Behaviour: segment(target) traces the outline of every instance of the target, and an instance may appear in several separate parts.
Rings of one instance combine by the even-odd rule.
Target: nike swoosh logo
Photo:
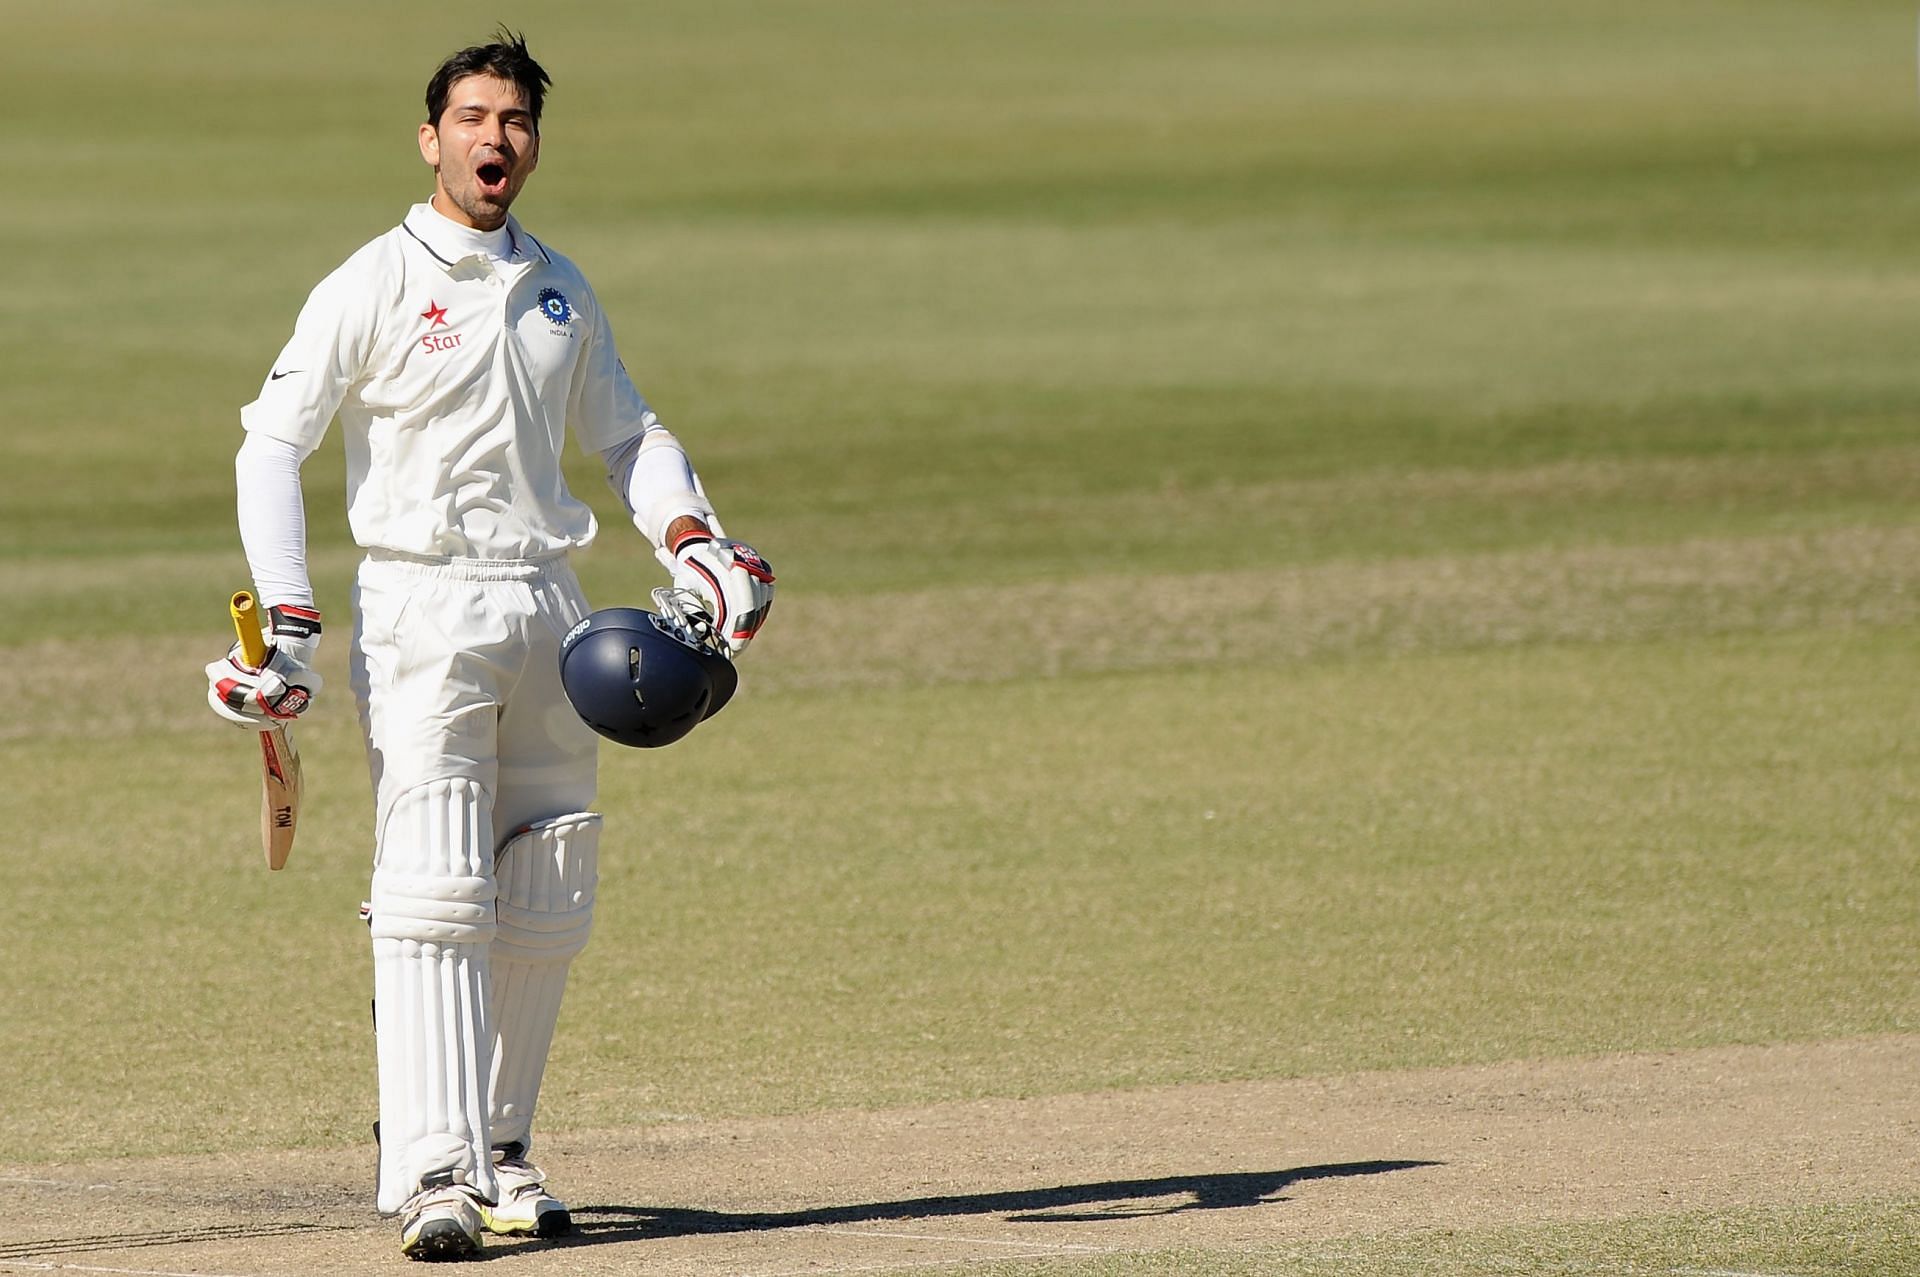
[[[270,381],[276,381],[288,376],[295,375],[305,370],[290,370],[286,372],[281,372],[275,371],[270,374]]]

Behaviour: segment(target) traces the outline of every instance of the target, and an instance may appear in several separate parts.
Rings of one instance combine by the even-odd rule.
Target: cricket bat
[[[262,817],[262,844],[269,870],[279,870],[285,866],[295,837],[302,792],[302,771],[300,758],[286,726],[276,726],[258,733],[262,754],[263,780]],[[268,650],[263,634],[256,601],[250,591],[238,591],[231,597],[230,612],[245,664],[256,670],[267,661]]]

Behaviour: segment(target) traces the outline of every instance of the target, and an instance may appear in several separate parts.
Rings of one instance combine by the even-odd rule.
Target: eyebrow
[[[489,113],[490,108],[477,101],[447,107],[448,112],[457,113],[473,112],[483,115]],[[523,117],[530,120],[533,116],[529,108],[516,106],[508,106],[497,113],[503,117]]]

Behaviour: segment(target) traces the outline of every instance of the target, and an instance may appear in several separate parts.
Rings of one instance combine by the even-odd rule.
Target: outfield
[[[693,4],[510,13],[554,75],[541,168],[516,212],[595,279],[638,383],[689,447],[731,528],[766,551],[783,593],[726,716],[660,754],[602,753],[607,838],[598,931],[576,971],[544,1098],[546,1129],[599,1196],[588,1248],[513,1253],[526,1272],[989,1271],[997,1277],[1267,1273],[1920,1273],[1920,754],[1920,357],[1920,134],[1910,6],[1875,1],[1350,3]],[[250,746],[207,713],[199,669],[223,644],[225,595],[245,580],[230,507],[237,420],[313,282],[425,191],[411,133],[426,72],[490,21],[380,6],[1,4],[24,121],[0,227],[15,250],[0,302],[0,550],[0,860],[10,904],[0,1005],[0,1134],[31,1235],[0,1242],[0,1273],[61,1267],[224,1274],[388,1266],[386,1233],[360,1202],[374,1098],[362,899],[371,803],[345,686],[347,539],[337,438],[306,467],[329,690],[305,731],[310,814],[284,874],[260,866]],[[577,566],[596,604],[638,603],[659,572],[591,464],[570,471],[607,531]],[[1092,1183],[1204,1198],[1232,1175],[1336,1163],[1407,1169],[1272,1181],[1235,1207],[1147,1218],[1057,1190]],[[1540,1138],[1511,1157],[1455,1098],[1530,1096]],[[986,1237],[975,1250],[835,1249],[879,1218],[895,1232]],[[1582,1119],[1668,1117],[1617,1170]],[[1665,1092],[1661,1069],[1760,1088],[1759,1123],[1713,1108],[1715,1085]],[[1180,1132],[1259,1101],[1294,1115],[1196,1144]],[[1023,1211],[1070,1215],[1052,1248],[1004,1251]],[[758,1250],[705,1250],[700,1211],[739,1221]],[[140,1184],[174,1185],[191,1209],[147,1222]],[[877,1131],[945,1130],[957,1152],[885,1141]]]

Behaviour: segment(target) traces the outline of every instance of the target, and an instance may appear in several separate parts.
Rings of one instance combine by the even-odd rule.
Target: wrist
[[[273,645],[299,660],[303,664],[310,665],[322,633],[322,619],[319,610],[309,605],[283,603],[270,606],[267,610],[267,633]]]
[[[669,554],[677,558],[687,547],[713,540],[713,533],[705,521],[695,516],[683,515],[673,520],[664,531],[663,544]]]

